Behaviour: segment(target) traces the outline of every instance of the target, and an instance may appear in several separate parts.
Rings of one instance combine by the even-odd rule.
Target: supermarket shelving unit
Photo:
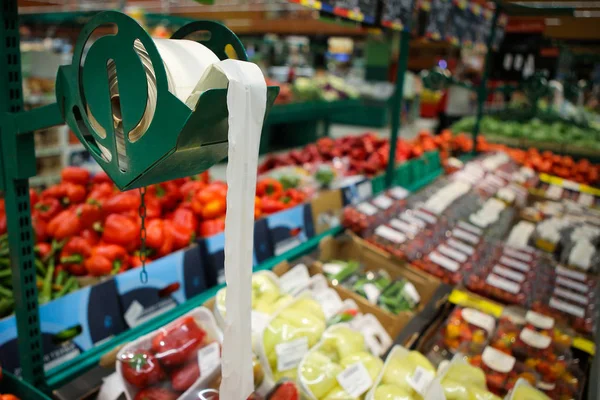
[[[64,120],[59,104],[54,103],[24,113],[21,80],[17,0],[4,0],[0,9],[0,57],[3,61],[0,65],[0,161],[1,168],[0,188],[5,194],[9,231],[9,242],[13,285],[15,292],[17,327],[19,334],[19,348],[23,379],[38,388],[47,392],[69,381],[97,364],[102,355],[116,346],[153,330],[199,305],[216,294],[219,286],[209,290],[171,311],[121,334],[48,372],[44,372],[38,308],[33,246],[33,236],[30,219],[29,188],[28,179],[35,175],[35,152],[32,132],[40,128],[62,124]],[[397,70],[396,91],[391,103],[392,111],[390,160],[394,160],[396,142],[400,126],[400,115],[404,78],[408,60],[409,28],[401,31],[399,66]],[[271,259],[259,266],[258,270],[271,268],[281,261],[295,258],[314,250],[322,237],[339,233],[342,228],[334,228],[277,257]],[[481,117],[487,90],[486,83],[489,66],[489,52],[486,61],[486,72],[477,93],[479,100],[478,116]],[[439,168],[409,185],[408,189],[418,189],[437,177],[442,172]],[[394,162],[390,162],[385,177],[385,187],[392,184],[396,173]],[[121,13],[105,14],[105,22],[110,22],[119,15],[120,22],[125,20]],[[215,93],[212,101],[223,102],[225,98],[224,89]],[[127,187],[132,177],[120,179],[115,175],[117,185]],[[173,176],[162,176],[158,172],[154,181],[169,179]],[[128,34],[145,35],[136,29]],[[244,54],[243,48],[237,47],[238,56]],[[108,169],[109,175],[114,176],[114,170]],[[274,100],[274,88],[271,92],[271,100]],[[497,7],[495,19],[501,7]],[[132,28],[123,22],[126,29]],[[494,35],[492,30],[490,44]],[[195,172],[186,171],[189,175]]]

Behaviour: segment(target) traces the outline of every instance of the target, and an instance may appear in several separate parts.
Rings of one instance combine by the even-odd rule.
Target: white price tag
[[[486,279],[486,283],[490,285],[498,288],[513,294],[519,293],[520,289],[518,284],[510,280],[504,278],[498,277],[500,276],[494,274],[490,274]]]
[[[582,308],[560,300],[555,297],[552,297],[549,302],[549,306],[555,309],[575,316],[581,318],[585,317],[585,310]]]
[[[389,208],[393,205],[393,200],[387,196],[385,195],[379,195],[372,200],[372,203],[379,208],[383,210],[387,210]]]
[[[585,282],[587,278],[586,274],[582,272],[571,270],[562,266],[558,265],[556,268],[556,272],[560,275],[580,281]]]
[[[483,230],[465,221],[460,221],[459,220],[457,226],[472,233],[478,236],[480,236],[483,234]]]
[[[546,191],[545,193],[545,197],[552,199],[557,200],[561,198],[563,193],[563,188],[555,185],[550,185]]]
[[[218,342],[214,342],[202,348],[198,352],[198,362],[201,376],[208,376],[209,374],[220,366],[221,362],[220,346]]]
[[[493,268],[492,272],[493,272],[499,275],[510,279],[516,282],[521,283],[526,280],[525,279],[525,275],[519,272],[514,271],[509,268],[504,267],[499,265],[495,265]]]
[[[344,390],[353,398],[357,398],[370,389],[373,384],[371,377],[362,362],[358,362],[349,366],[343,371],[337,375],[337,380]]]
[[[307,337],[302,337],[295,340],[288,342],[277,344],[275,347],[277,358],[277,367],[278,371],[282,372],[296,367],[300,362],[309,349]]]
[[[503,252],[504,255],[526,262],[531,262],[533,259],[532,255],[527,253],[521,252],[515,249],[508,247],[504,247]]]
[[[473,325],[483,329],[490,335],[491,335],[495,328],[495,321],[493,317],[487,314],[481,312],[477,310],[470,308],[464,308],[461,313],[462,317],[469,323]]]
[[[448,245],[470,256],[474,254],[475,249],[473,247],[458,240],[453,238],[449,238],[446,243]]]
[[[409,223],[409,224],[418,226],[421,229],[425,227],[425,222],[415,217],[410,213],[406,212],[405,212],[400,215],[400,219],[401,219]]]
[[[453,259],[461,263],[465,263],[467,259],[467,255],[457,250],[443,244],[439,246],[438,246],[436,250],[440,253]]]
[[[292,268],[287,272],[280,277],[279,282],[281,291],[287,293],[295,293],[308,287],[310,283],[310,277],[307,266],[301,263],[297,265]]]
[[[580,184],[576,182],[569,180],[563,179],[562,183],[562,187],[566,189],[579,192],[580,190]]]
[[[555,288],[554,293],[554,295],[583,305],[586,306],[588,305],[588,299],[587,297],[577,293],[571,292],[571,291],[559,288]]]
[[[342,265],[335,263],[325,263],[322,268],[325,273],[329,275],[336,275],[340,272],[342,271],[343,267]]]
[[[418,304],[419,303],[421,299],[419,294],[414,285],[410,282],[406,282],[402,289],[402,292],[416,304]]]
[[[438,253],[434,251],[429,254],[429,259],[436,264],[452,272],[456,272],[460,267],[459,263]]]
[[[511,371],[515,365],[516,359],[513,357],[490,346],[487,346],[484,350],[482,354],[482,359],[485,364],[492,369],[499,372],[503,373],[507,373]]]
[[[499,261],[499,263],[504,264],[502,265],[508,266],[523,272],[528,272],[530,269],[529,265],[521,261],[510,258],[506,256],[502,256]]]
[[[394,228],[399,230],[405,234],[412,235],[412,236],[416,235],[419,231],[419,230],[418,226],[406,223],[407,222],[405,222],[395,218],[390,220],[389,224]]]
[[[413,215],[418,218],[430,224],[435,224],[437,220],[437,218],[436,217],[421,210],[418,210],[418,209],[413,211]]]
[[[576,290],[582,293],[588,293],[589,291],[589,287],[585,284],[578,282],[562,277],[557,277],[556,280],[556,284],[561,285],[568,288]]]
[[[477,245],[479,241],[479,237],[474,234],[458,228],[454,228],[452,231],[452,236],[461,240],[465,241],[474,245]]]
[[[522,341],[528,345],[535,348],[540,349],[546,349],[551,344],[552,338],[549,336],[543,335],[535,331],[528,328],[523,328],[519,336]]]
[[[526,321],[530,323],[534,326],[540,329],[552,329],[554,325],[554,319],[534,311],[527,311],[526,316]]]
[[[365,293],[367,298],[371,303],[376,304],[381,292],[374,284],[370,283],[366,283],[363,287],[363,289]]]
[[[341,299],[335,290],[330,288],[317,292],[313,292],[313,297],[321,306],[326,319],[329,319],[335,315],[341,310],[343,309],[343,303]]]
[[[127,310],[124,314],[125,321],[129,327],[133,327],[141,323],[138,321],[140,317],[144,312],[144,308],[140,302],[135,299],[130,305]]]
[[[402,187],[398,186],[391,188],[388,192],[391,196],[398,200],[402,200],[408,196],[410,192],[406,189]]]
[[[375,235],[379,236],[385,239],[395,243],[400,244],[406,241],[407,239],[405,235],[385,225],[379,225],[375,230]]]
[[[372,188],[372,184],[371,181],[367,179],[367,180],[358,184],[357,185],[357,192],[360,200],[364,201],[365,200],[373,196]]]
[[[364,202],[357,205],[356,208],[359,212],[363,214],[368,216],[372,216],[376,214],[378,211],[376,207],[369,203],[365,202]]]
[[[251,313],[251,328],[253,333],[260,333],[265,329],[269,322],[270,316],[264,313],[252,310]]]
[[[418,393],[422,396],[424,396],[429,386],[433,380],[435,376],[433,372],[427,370],[420,366],[417,366],[413,375],[408,377],[407,376],[407,381],[410,386]]]
[[[588,193],[580,193],[580,194],[577,201],[580,204],[589,207],[593,205],[594,203],[594,196]]]

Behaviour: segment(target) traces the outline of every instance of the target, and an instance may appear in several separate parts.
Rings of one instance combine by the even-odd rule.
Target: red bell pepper
[[[64,197],[66,193],[66,189],[64,185],[62,184],[57,184],[59,185],[54,185],[47,188],[41,193],[41,198],[44,199],[49,198],[53,198],[58,200],[62,200]]]
[[[87,202],[94,201],[100,204],[100,205],[104,205],[105,201],[111,197],[112,197],[115,192],[114,186],[110,183],[104,182],[105,183],[100,183],[93,186],[92,187],[88,195]]]
[[[194,235],[194,231],[187,227],[180,225],[176,224],[169,220],[165,220],[165,231],[169,231],[173,239],[173,250],[178,250],[186,247],[192,242]]]
[[[147,219],[156,218],[160,218],[162,215],[162,206],[160,200],[155,197],[147,195],[145,198],[146,216]]]
[[[200,375],[200,371],[199,364],[197,359],[193,359],[188,362],[182,366],[172,371],[170,376],[171,386],[176,391],[184,392],[188,389],[199,379]]]
[[[226,209],[226,199],[223,197],[215,197],[213,200],[207,203],[203,206],[201,214],[202,218],[206,220],[211,219],[217,218],[225,215]]]
[[[83,229],[80,233],[79,237],[80,236],[93,246],[97,244],[100,240],[98,233],[93,229]]]
[[[196,217],[192,211],[188,209],[179,207],[175,210],[172,216],[171,220],[176,224],[184,227],[192,231],[192,232],[196,232],[198,223]]]
[[[268,178],[263,178],[257,183],[256,194],[258,197],[268,196],[274,199],[279,199],[283,193],[283,187],[281,183],[276,179],[266,177]]]
[[[33,209],[39,200],[39,196],[36,190],[31,188],[29,189],[30,207]]]
[[[272,198],[268,196],[265,196],[261,198],[261,211],[267,214],[271,214],[282,210],[286,208],[286,205],[282,202],[278,200]]]
[[[112,179],[103,171],[101,171],[97,173],[92,177],[92,182],[95,184],[104,183],[108,183],[113,184],[113,183]]]
[[[119,360],[121,363],[121,372],[124,379],[129,383],[139,388],[144,388],[154,384],[158,383],[165,378],[165,374],[161,366],[154,355],[150,351],[139,349],[124,354],[120,356]]]
[[[68,240],[60,254],[60,263],[72,274],[78,276],[82,276],[87,274],[87,271],[84,265],[84,261],[92,254],[92,244],[85,239],[79,236],[75,236]]]
[[[47,232],[47,224],[40,216],[36,214],[32,214],[31,218],[31,222],[33,230],[35,237],[35,242],[37,243],[46,241],[48,239]],[[2,223],[1,221],[2,217],[0,217],[0,234],[2,234]]]
[[[90,175],[89,171],[83,168],[71,166],[66,166],[68,167],[63,168],[61,172],[61,177],[63,182],[69,182],[80,185],[84,186],[88,184],[90,179]]]
[[[132,250],[138,247],[140,240],[140,225],[138,221],[133,218],[124,215],[116,214],[111,214],[106,218],[102,237],[103,241],[107,243],[120,245],[130,250]]]
[[[180,397],[179,393],[171,391],[171,390],[166,388],[155,386],[157,387],[150,387],[143,389],[136,394],[134,400],[176,400]]]
[[[160,202],[163,210],[171,210],[176,207],[181,199],[181,195],[179,190],[179,186],[173,181],[168,181],[153,186],[149,189],[151,194],[153,192]]]
[[[164,241],[164,221],[161,219],[153,219],[148,222],[146,228],[146,243],[147,247],[153,249],[158,250],[162,245]]]
[[[39,243],[37,243],[34,248],[35,251],[41,260],[45,261],[52,251],[52,248],[50,244],[43,242]]]
[[[158,360],[166,367],[172,367],[180,365],[189,360],[196,359],[197,351],[202,344],[206,336],[206,332],[197,324],[194,318],[190,316],[186,316],[181,318],[169,326],[163,328],[156,334],[152,340],[152,349],[155,353]]]
[[[91,257],[85,260],[84,265],[90,275],[95,276],[101,276],[122,272],[128,269],[129,265],[129,260],[127,252],[122,246],[111,244],[95,246],[92,250]]]
[[[137,213],[139,209],[141,202],[140,194],[136,191],[130,190],[132,191],[121,192],[117,193],[111,197],[106,200],[103,205],[103,210],[105,215],[125,213],[132,211]]]
[[[43,220],[48,221],[58,214],[62,209],[60,202],[55,198],[50,197],[48,198],[43,198],[33,207],[35,211],[34,212]]]
[[[196,193],[202,190],[206,187],[206,183],[199,180],[190,180],[182,185],[179,189],[180,195],[184,202],[191,202],[193,198]]]
[[[81,230],[81,226],[79,218],[76,213],[75,209],[71,208],[61,212],[53,218],[50,221],[47,226],[47,234],[55,239],[60,240],[77,235]]]
[[[103,214],[102,209],[98,202],[92,200],[82,204],[78,205],[76,208],[76,213],[80,220],[81,227],[84,229],[88,229],[93,228],[102,221]]]
[[[217,219],[202,221],[199,225],[198,229],[198,233],[200,237],[208,237],[219,233],[224,231],[225,223],[224,218],[219,218]]]
[[[7,231],[7,219],[5,213],[0,213],[0,235],[2,235],[6,233]]]
[[[85,187],[82,185],[76,184],[69,182],[64,182],[60,184],[64,187],[64,195],[62,199],[63,203],[70,204],[74,204],[83,202],[86,198],[87,194]]]

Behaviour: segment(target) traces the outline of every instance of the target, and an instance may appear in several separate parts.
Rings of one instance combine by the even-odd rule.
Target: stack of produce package
[[[293,400],[298,399],[324,400],[473,399],[582,399],[590,361],[580,352],[596,335],[600,249],[600,191],[578,182],[593,182],[595,167],[585,162],[554,158],[553,154],[511,151],[486,153],[466,163],[456,163],[451,171],[410,196],[405,188],[393,187],[342,208],[342,223],[348,232],[342,236],[321,238],[318,251],[295,263],[281,262],[270,270],[256,271],[252,278],[252,341],[255,392],[249,399]],[[46,303],[87,284],[82,278],[106,278],[141,265],[141,199],[139,191],[118,192],[105,174],[93,176],[77,167],[64,169],[61,183],[39,193],[30,191],[40,302]],[[161,328],[131,341],[119,350],[115,367],[127,399],[218,399],[221,376],[221,346],[225,325],[227,288],[219,288],[214,298]],[[323,138],[301,150],[270,156],[263,163],[257,183],[254,214],[255,220],[295,206],[312,198],[319,190],[339,186],[345,177],[357,175],[375,176],[384,170],[388,162],[389,142],[372,134],[335,139]],[[203,175],[149,186],[145,196],[146,257],[152,261],[191,245],[197,239],[224,231],[227,185]],[[465,136],[451,136],[448,131],[436,138],[422,131],[413,142],[398,141],[396,159],[399,163],[422,155],[424,151],[439,150],[445,159],[452,152],[470,151],[474,144]],[[14,309],[3,200],[0,204],[0,317],[10,314]],[[391,344],[410,333],[411,341],[398,341],[409,348]]]

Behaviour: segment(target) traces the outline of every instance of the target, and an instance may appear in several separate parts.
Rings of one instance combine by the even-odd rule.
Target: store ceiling
[[[19,0],[19,9],[21,13],[37,13],[116,9],[126,6],[139,6],[152,13],[167,13],[194,18],[208,18],[222,20],[238,34],[257,33],[279,33],[339,35],[359,35],[365,32],[351,25],[332,24],[316,19],[313,11],[284,0],[214,0],[215,4],[210,6],[199,4],[191,0]],[[572,7],[575,11],[575,16],[554,16],[546,18],[542,14],[534,17],[512,17],[513,22],[525,26],[535,24],[542,24],[544,34],[552,38],[582,40],[600,40],[600,1],[564,0],[551,1],[541,0],[518,0],[511,3],[541,7]]]

